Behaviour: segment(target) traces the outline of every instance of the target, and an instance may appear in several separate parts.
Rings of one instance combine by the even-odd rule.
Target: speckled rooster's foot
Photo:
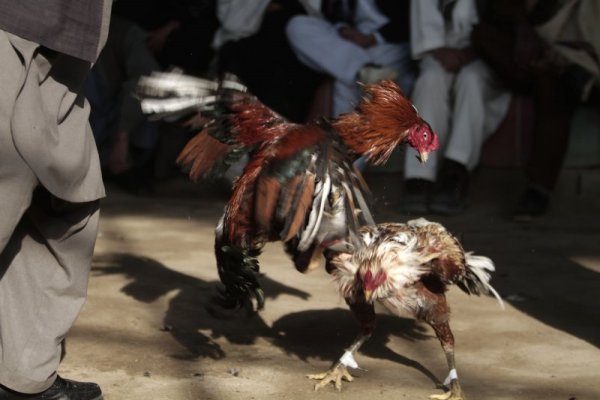
[[[354,378],[350,374],[345,366],[341,364],[337,364],[337,365],[326,372],[318,374],[311,374],[306,376],[310,379],[321,380],[321,382],[315,384],[314,390],[316,391],[326,386],[330,383],[333,383],[336,389],[340,392],[342,385],[342,379],[351,382]]]
[[[462,395],[457,395],[453,393],[450,391],[440,395],[431,395],[428,397],[432,400],[466,400],[466,398]]]
[[[450,386],[450,390],[443,394],[439,395],[430,395],[429,398],[433,400],[466,400],[466,398],[462,391],[462,390],[457,380],[453,380]]]

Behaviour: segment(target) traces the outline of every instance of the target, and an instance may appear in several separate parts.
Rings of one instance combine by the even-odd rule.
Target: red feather
[[[190,167],[189,175],[192,181],[196,181],[202,177],[215,166],[215,164],[223,159],[232,148],[232,146],[223,143],[209,135],[207,129],[204,129],[189,141],[181,152],[176,160],[177,164]]]
[[[232,195],[226,207],[224,224],[228,232],[229,240],[234,244],[239,246],[244,243],[253,230],[254,226],[254,222],[252,219],[252,211],[254,208],[254,185],[263,168],[268,158],[266,152],[259,152],[249,161],[243,173],[236,182]]]
[[[229,118],[235,133],[235,139],[240,143],[246,145],[253,145],[270,141],[285,134],[289,129],[296,125],[286,121],[285,119],[263,104],[254,97],[246,94],[241,94],[238,96],[234,96],[233,102],[230,106],[233,115]],[[239,97],[239,101],[234,100]]]
[[[313,146],[317,144],[325,139],[325,133],[317,124],[310,124],[308,125],[297,125],[289,128],[276,144],[277,150],[273,157],[276,159],[285,159],[291,157],[301,150]]]
[[[269,176],[262,176],[257,180],[254,209],[254,219],[256,223],[256,229],[263,231],[269,231],[272,227],[273,220],[278,201],[279,196],[281,192],[281,183],[276,178]]]
[[[286,235],[281,241],[286,242],[294,237],[300,230],[305,222],[306,216],[312,205],[315,187],[315,179],[314,175],[308,175],[303,186],[300,186],[301,182],[298,182],[293,192],[286,199],[287,205],[286,209],[294,213],[292,221]],[[296,189],[301,191],[301,196],[295,210],[289,210],[289,207],[293,198],[296,193]]]

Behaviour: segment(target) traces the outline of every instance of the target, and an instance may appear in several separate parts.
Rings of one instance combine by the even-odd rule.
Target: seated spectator
[[[113,6],[113,14],[132,21],[148,32],[147,45],[154,55],[162,69],[177,67],[191,74],[200,75],[206,75],[214,55],[211,45],[212,38],[218,26],[218,22],[215,13],[215,0],[146,0],[142,2],[135,0],[116,0]]]
[[[555,186],[567,151],[571,121],[575,107],[582,103],[598,101],[598,85],[600,78],[599,52],[600,48],[600,28],[597,23],[600,13],[599,2],[547,0],[543,1],[503,0],[490,3],[482,16],[482,21],[474,31],[473,42],[478,51],[496,71],[513,91],[532,96],[535,110],[532,148],[525,171],[528,179],[528,183],[515,209],[513,219],[520,221],[528,221],[545,213],[549,203],[551,193]]]
[[[408,39],[408,0],[323,0],[315,3],[309,15],[297,16],[291,19],[287,27],[287,36],[294,51],[300,60],[313,69],[334,78],[332,114],[335,116],[352,110],[360,99],[361,91],[357,82],[372,83],[382,79],[396,79],[405,92],[410,92],[413,80]]]
[[[151,189],[149,181],[152,175],[151,162],[158,137],[156,125],[147,121],[141,110],[139,102],[131,94],[139,78],[160,68],[146,46],[146,33],[134,24],[117,16],[112,16],[107,42],[85,83],[84,92],[91,105],[90,122],[98,148],[105,177],[113,179],[122,187],[132,193],[139,194],[149,193]]]
[[[304,122],[316,89],[322,80],[321,76],[299,62],[290,47],[285,35],[285,26],[291,17],[305,12],[303,6],[296,0],[217,0],[217,14],[220,25],[214,36],[213,47],[217,53],[218,72],[222,74],[226,72],[233,73],[264,103],[285,117],[296,122]]]
[[[471,31],[479,19],[475,0],[440,1],[436,0],[412,0],[411,5],[411,48],[413,57],[419,61],[419,71],[412,94],[412,100],[422,116],[440,137],[440,150],[432,154],[426,164],[420,164],[413,149],[407,151],[405,161],[405,180],[401,206],[403,211],[414,213],[432,212],[447,215],[458,214],[466,208],[468,189],[471,171],[478,165],[482,145],[488,136],[495,131],[508,109],[511,95],[505,89],[493,70],[481,59],[471,45]]]

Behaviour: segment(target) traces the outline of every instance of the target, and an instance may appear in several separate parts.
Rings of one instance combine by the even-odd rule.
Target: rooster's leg
[[[454,338],[449,325],[447,321],[443,323],[435,323],[431,324],[443,348],[448,363],[449,373],[444,382],[445,386],[449,387],[449,391],[441,395],[431,395],[429,399],[438,400],[467,400],[461,389],[456,370],[454,351]]]
[[[257,258],[260,252],[260,245],[252,247],[248,246],[243,248],[239,246],[235,246],[231,244],[226,240],[222,230],[222,220],[216,229],[215,248],[215,253],[219,277],[225,288],[222,292],[223,299],[220,302],[223,307],[228,308],[240,307],[247,303],[251,304],[251,298],[254,297],[257,302],[257,308],[260,309],[264,307],[264,295],[257,278],[257,274],[259,270],[259,266]]]
[[[346,367],[357,368],[359,367],[354,359],[354,355],[359,349],[371,336],[375,328],[376,322],[374,309],[373,305],[362,301],[356,303],[352,303],[347,299],[348,304],[356,317],[359,321],[361,326],[361,331],[352,344],[340,358],[329,370],[323,373],[307,375],[308,378],[321,381],[315,385],[314,389],[318,390],[326,386],[332,382],[337,390],[341,390],[342,380],[350,382],[353,378]]]

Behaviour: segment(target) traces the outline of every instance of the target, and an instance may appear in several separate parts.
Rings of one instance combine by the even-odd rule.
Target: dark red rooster
[[[364,87],[366,95],[355,111],[330,121],[323,119],[303,125],[291,123],[248,94],[244,86],[233,80],[217,82],[171,73],[158,73],[140,80],[137,90],[144,111],[162,117],[182,116],[197,113],[193,119],[202,123],[201,131],[190,140],[178,158],[178,162],[189,169],[190,177],[195,181],[220,167],[229,165],[243,154],[249,154],[248,164],[234,185],[232,194],[216,230],[215,250],[219,275],[225,287],[226,305],[238,305],[253,295],[259,308],[263,307],[264,297],[256,277],[258,270],[257,257],[267,241],[282,241],[297,269],[303,272],[309,270],[312,262],[320,259],[323,250],[343,241],[353,242],[360,226],[374,223],[367,205],[367,189],[359,173],[353,166],[353,161],[362,155],[373,164],[384,163],[398,144],[406,142],[418,151],[423,162],[438,145],[438,139],[395,83],[388,81]]]
[[[441,225],[421,218],[404,224],[396,223],[386,223],[375,226],[365,226],[360,229],[361,243],[350,252],[326,251],[327,266],[336,279],[341,294],[361,324],[361,331],[355,341],[330,370],[322,374],[309,375],[310,378],[322,380],[314,388],[318,389],[332,382],[340,390],[342,379],[353,380],[346,367],[357,367],[353,355],[371,335],[375,327],[374,301],[380,302],[393,313],[409,312],[417,319],[430,325],[440,341],[448,363],[449,373],[444,383],[450,390],[442,395],[431,395],[433,399],[464,400],[457,374],[454,353],[454,339],[449,324],[450,311],[445,295],[448,285],[455,284],[468,294],[493,294],[503,306],[502,300],[489,283],[491,272],[495,270],[492,261],[486,257],[465,253],[459,241]]]

